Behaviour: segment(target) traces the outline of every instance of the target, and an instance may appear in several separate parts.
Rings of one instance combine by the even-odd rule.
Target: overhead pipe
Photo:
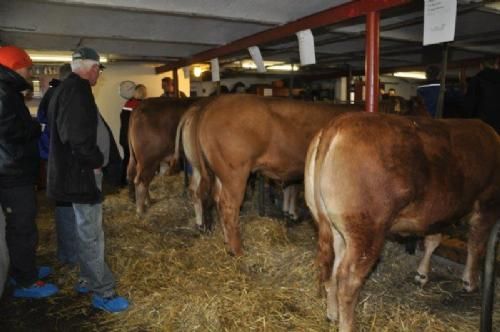
[[[380,0],[376,1],[370,0],[355,0],[305,17],[280,26],[263,31],[234,41],[222,46],[218,47],[196,54],[189,58],[183,59],[173,63],[161,66],[155,68],[157,74],[177,68],[183,67],[191,64],[206,61],[210,59],[220,57],[237,52],[252,46],[265,44],[274,41],[279,40],[292,35],[301,30],[312,29],[334,24],[343,21],[353,18],[363,16],[371,12],[378,11],[410,3],[412,0]]]
[[[365,54],[365,111],[370,112],[378,112],[379,86],[379,43],[380,13],[376,11],[368,12],[366,19]]]

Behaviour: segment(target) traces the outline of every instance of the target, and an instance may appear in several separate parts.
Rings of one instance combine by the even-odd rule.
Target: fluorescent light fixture
[[[411,71],[409,72],[395,72],[392,76],[404,78],[423,79],[427,79],[426,78],[425,72]]]
[[[292,71],[292,68],[293,68],[293,71],[298,71],[300,67],[299,65],[293,64],[293,67],[292,67],[292,64],[282,64],[278,65],[274,65],[267,68],[270,70],[285,71]]]
[[[275,61],[264,61],[264,65],[267,69],[271,70],[284,71],[291,71],[292,69],[292,65],[290,64],[284,64],[283,62]],[[241,67],[244,69],[257,69],[257,67],[255,63],[251,60],[245,60],[241,61]],[[295,71],[299,70],[300,66],[296,64],[293,65],[293,70]]]
[[[47,54],[33,53],[29,53],[30,57],[31,58],[33,62],[71,62],[72,58],[71,54]],[[103,63],[107,63],[108,61],[106,57],[100,56],[100,62]]]
[[[247,69],[257,69],[257,67],[255,63],[253,61],[249,60],[244,60],[243,62],[242,60],[241,66],[242,68]]]

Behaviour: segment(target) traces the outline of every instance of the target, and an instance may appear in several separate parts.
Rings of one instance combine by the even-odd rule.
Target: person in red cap
[[[58,288],[53,284],[45,283],[40,279],[49,274],[51,270],[47,267],[37,269],[35,261],[38,236],[35,220],[36,214],[36,199],[34,187],[37,178],[39,165],[38,141],[41,131],[40,125],[31,116],[24,102],[23,91],[31,88],[30,82],[32,61],[29,56],[23,49],[13,46],[0,47],[0,202],[6,221],[6,240],[10,258],[11,283],[16,286],[13,293],[14,297],[39,298],[50,296],[58,292]]]

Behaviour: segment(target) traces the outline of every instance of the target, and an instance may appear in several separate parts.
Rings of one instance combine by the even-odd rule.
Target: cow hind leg
[[[339,332],[350,332],[354,330],[354,323],[355,309],[361,288],[367,276],[375,264],[383,247],[384,237],[383,231],[379,231],[367,227],[363,232],[354,234],[355,236],[343,233],[346,245],[345,250],[336,270],[335,277],[337,284],[337,293],[339,320]],[[373,223],[363,223],[364,225]]]
[[[191,178],[189,189],[193,202],[195,213],[195,221],[196,227],[200,229],[203,223],[203,218],[202,201],[200,195],[199,189],[201,177],[199,172],[197,169],[193,169],[193,175]]]
[[[442,238],[442,234],[433,234],[425,237],[424,242],[424,254],[422,259],[418,267],[416,276],[415,277],[415,281],[423,287],[427,284],[428,280],[428,276],[430,268],[430,263],[431,257],[433,253],[440,243]]]
[[[332,237],[333,243],[331,244],[333,247],[333,251],[335,256],[330,278],[324,284],[327,296],[327,319],[332,322],[336,322],[338,319],[338,300],[337,296],[338,286],[338,282],[337,277],[339,265],[343,258],[345,253],[345,244],[344,240],[338,231],[336,231],[334,227],[331,227],[333,238]]]
[[[139,216],[142,216],[145,212],[146,205],[145,203],[148,189],[143,181],[137,183],[135,187],[136,205],[136,211]]]
[[[499,207],[494,207],[493,210],[497,210],[495,214],[493,211],[482,211],[476,210],[472,215],[469,221],[468,251],[466,263],[463,276],[462,278],[464,291],[473,292],[478,288],[479,281],[480,259],[484,256],[489,235],[494,224],[499,215]]]
[[[239,223],[239,209],[243,201],[246,183],[246,177],[243,176],[239,177],[230,177],[230,180],[223,181],[217,178],[216,181],[218,189],[217,190],[219,218],[223,227],[226,242],[229,247],[229,251],[231,255],[239,256],[243,254],[241,242],[241,237]]]
[[[291,225],[297,224],[299,221],[299,217],[297,209],[297,202],[298,192],[299,186],[296,184],[295,184],[288,186],[285,190],[289,190],[288,199],[288,206],[287,210],[288,220],[288,224]]]
[[[151,200],[149,192],[149,186],[153,176],[146,176],[149,174],[146,172],[142,172],[139,168],[134,182],[135,184],[136,209],[137,215],[141,216],[146,212],[146,206],[151,206]]]

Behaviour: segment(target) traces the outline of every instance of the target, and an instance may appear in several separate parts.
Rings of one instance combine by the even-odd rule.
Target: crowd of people
[[[61,67],[60,81],[53,81],[41,104],[38,114],[39,122],[32,118],[24,102],[22,91],[30,89],[32,61],[26,51],[14,46],[0,47],[0,201],[5,221],[5,238],[10,259],[9,282],[14,288],[13,296],[20,298],[42,298],[52,296],[59,291],[57,286],[42,280],[53,272],[50,267],[37,267],[36,254],[38,235],[35,219],[37,214],[35,184],[39,171],[40,152],[47,165],[47,196],[56,202],[56,225],[58,242],[57,257],[61,263],[79,265],[79,278],[74,290],[80,293],[92,293],[91,302],[94,307],[111,312],[119,312],[127,309],[129,304],[127,299],[116,294],[114,277],[105,260],[104,245],[104,234],[102,226],[102,204],[103,198],[102,185],[103,169],[114,161],[117,149],[111,131],[99,112],[91,89],[97,82],[102,69],[99,54],[91,48],[81,47],[72,54],[71,70]]]
[[[112,312],[118,312],[128,309],[129,303],[126,298],[118,295],[115,290],[115,279],[105,259],[105,244],[102,224],[103,214],[102,207],[103,197],[102,182],[107,166],[121,162],[121,185],[127,184],[126,171],[130,154],[128,144],[128,125],[131,114],[147,96],[146,86],[139,84],[135,85],[133,96],[125,102],[120,114],[121,125],[119,138],[124,154],[122,162],[110,129],[100,112],[91,89],[97,83],[103,67],[98,53],[92,48],[82,47],[73,52],[71,64],[60,67],[59,79],[52,80],[39,105],[37,119],[33,119],[26,105],[22,92],[30,89],[32,60],[24,49],[13,46],[2,46],[0,50],[0,271],[9,271],[9,279],[5,280],[5,273],[0,273],[0,294],[6,281],[13,287],[13,296],[19,298],[42,298],[52,296],[59,291],[57,285],[43,281],[53,270],[49,267],[36,265],[38,235],[35,221],[37,213],[35,185],[40,173],[47,175],[46,188],[48,197],[55,202],[55,222],[57,237],[57,258],[61,263],[79,267],[79,278],[74,291],[92,294],[91,302],[94,307]],[[500,132],[500,72],[495,61],[486,60],[482,63],[480,72],[470,80],[463,103],[467,117],[480,118]],[[431,115],[435,117],[439,86],[439,69],[429,67],[427,83],[417,89]],[[165,78],[161,81],[163,92],[162,97],[171,98],[186,97],[175,90],[172,79]]]

